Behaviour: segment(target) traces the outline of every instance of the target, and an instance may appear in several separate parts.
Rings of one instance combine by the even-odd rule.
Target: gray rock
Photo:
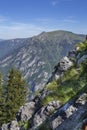
[[[35,115],[33,120],[33,124],[34,126],[38,126],[44,122],[49,116],[50,115],[51,115],[54,110],[60,107],[60,105],[59,101],[53,101],[51,102],[50,102],[45,106],[40,109]]]
[[[1,130],[20,130],[20,127],[18,126],[18,122],[15,120],[13,121],[12,122],[7,124],[3,124]]]
[[[67,119],[68,118],[76,111],[77,111],[77,108],[71,105],[65,112],[66,114]]]
[[[78,103],[84,105],[87,101],[87,93],[84,93],[81,95],[80,96],[76,101],[76,103]]]
[[[71,116],[65,120],[63,122],[60,126],[59,124],[58,127],[57,126],[55,130],[78,130],[80,129],[75,129],[80,121],[81,123],[82,121],[82,116],[85,115],[83,114],[87,112],[87,103],[86,105],[79,107],[78,110],[73,113],[72,116]]]
[[[55,129],[64,121],[61,116],[58,116],[58,117],[54,119],[51,123],[51,128],[54,130]]]
[[[55,109],[53,108],[55,107],[51,106],[48,105],[45,110],[46,111],[49,113],[50,113]]]
[[[60,78],[60,75],[56,74],[55,75],[54,79],[57,80]]]
[[[20,130],[20,127],[18,126],[18,122],[14,120],[14,121],[11,122],[10,126],[10,130]]]
[[[1,130],[9,130],[8,125],[10,124],[3,124]]]
[[[79,123],[83,124],[81,123],[83,122],[82,119],[83,121],[86,117],[87,109],[87,93],[83,93],[83,94],[78,95],[78,98],[74,98],[76,99],[70,101],[70,104],[69,102],[65,104],[62,108],[60,108],[56,111],[57,112],[53,114],[50,118],[50,125],[53,130],[82,130],[80,129],[73,129],[76,128],[80,128],[80,124]],[[62,114],[63,111],[65,114],[65,119],[64,116]],[[78,102],[78,106],[77,104]],[[64,107],[65,105],[65,109]],[[83,115],[83,119],[82,117]]]
[[[26,103],[24,106],[20,107],[18,114],[17,114],[21,121],[24,122],[22,121],[27,121],[31,118],[35,111],[35,102],[28,102],[30,103]]]
[[[57,68],[61,71],[67,71],[73,64],[69,59],[68,57],[64,57],[60,62],[59,64],[59,68]]]

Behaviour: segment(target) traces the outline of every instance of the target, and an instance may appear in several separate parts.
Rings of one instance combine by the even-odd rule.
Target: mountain
[[[35,36],[31,38],[21,39],[17,39],[5,41],[0,42],[1,47],[0,48],[1,54],[5,57],[0,60],[0,69],[2,73],[6,74],[11,67],[14,67],[20,69],[23,73],[24,77],[28,80],[27,81],[30,85],[32,91],[35,91],[41,88],[42,90],[42,87],[47,81],[50,76],[51,73],[54,65],[57,64],[60,59],[64,56],[68,54],[69,50],[70,50],[74,47],[76,43],[83,41],[85,38],[85,36],[83,35],[74,34],[74,33],[66,31],[54,31],[52,32],[43,32],[37,36]],[[5,54],[7,55],[4,55]]]
[[[50,78],[49,77],[48,83],[44,86],[43,90],[39,91],[36,95],[34,99],[27,103],[19,109],[18,113],[16,113],[16,119],[11,122],[12,123],[4,124],[2,125],[2,129],[7,130],[55,130],[86,130],[87,126],[87,70],[87,39],[83,42],[81,42],[75,46],[75,48],[71,51],[58,62],[54,68]]]
[[[26,40],[22,39],[18,39],[4,40],[0,39],[0,58],[4,57],[10,53],[11,53],[20,47],[23,47],[21,46],[25,44],[24,41]]]

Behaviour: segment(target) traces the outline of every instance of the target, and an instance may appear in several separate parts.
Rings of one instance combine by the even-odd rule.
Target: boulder
[[[69,60],[69,58],[68,57],[64,57],[60,62],[59,64],[59,68],[57,68],[61,71],[67,71],[73,64],[73,62]]]
[[[1,130],[20,130],[20,128],[17,121],[16,120],[12,121],[12,122],[7,124],[3,124]]]
[[[66,114],[67,119],[68,118],[76,111],[77,111],[77,108],[71,105],[65,112]]]
[[[10,126],[10,130],[20,130],[20,127],[18,126],[18,122],[15,120],[11,122]]]
[[[61,116],[58,116],[58,117],[54,119],[51,123],[51,126],[52,130],[54,130],[64,121]]]
[[[9,130],[9,124],[3,124],[1,130]]]
[[[60,75],[56,74],[55,75],[55,80],[58,80],[60,77]]]
[[[80,103],[78,104],[84,105],[87,101],[87,93],[84,93],[81,95],[80,96],[76,101],[76,103]]]
[[[17,114],[17,119],[21,120],[23,122],[27,121],[31,118],[35,111],[35,102],[28,102],[30,103],[26,103],[24,106],[20,107],[20,108]]]

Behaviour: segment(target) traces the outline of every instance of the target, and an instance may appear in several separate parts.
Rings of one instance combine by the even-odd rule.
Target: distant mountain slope
[[[12,52],[20,47],[25,44],[25,39],[16,39],[8,40],[4,40],[0,39],[0,58],[1,58],[5,56],[10,53],[12,53]]]
[[[8,52],[9,54],[4,57],[0,62],[0,70],[4,73],[6,74],[10,68],[14,66],[22,71],[24,76],[27,80],[30,85],[31,87],[32,85],[32,91],[36,90],[42,86],[48,80],[49,76],[52,71],[54,65],[57,64],[60,59],[64,56],[74,47],[76,43],[83,41],[85,38],[85,36],[83,35],[73,34],[75,33],[64,31],[55,31],[51,32],[44,32],[37,36],[35,36],[31,38],[17,40],[13,40],[16,41],[14,42],[11,40],[9,41],[11,44],[7,45],[9,46],[11,51],[9,51]],[[13,44],[12,45],[12,42],[15,43]],[[14,52],[13,50],[14,48],[15,50]],[[11,48],[12,46],[12,50],[11,49]]]

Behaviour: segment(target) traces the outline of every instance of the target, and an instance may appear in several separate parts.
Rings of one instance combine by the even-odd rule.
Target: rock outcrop
[[[9,124],[3,124],[1,130],[8,130],[9,128]]]
[[[69,106],[68,104],[68,108],[65,110],[64,111],[64,107],[66,104],[62,107],[62,108],[57,110],[55,114],[54,113],[50,120],[51,124],[50,122],[52,130],[74,130],[74,128],[78,125],[78,121],[79,123],[82,122],[83,118],[80,117],[83,117],[84,113],[86,113],[87,111],[87,93],[84,93],[82,94],[77,98],[73,100],[72,101],[72,105],[71,102]],[[60,111],[62,109],[61,113]]]
[[[60,105],[59,101],[53,101],[51,102],[50,102],[45,106],[40,109],[34,116],[34,118],[32,122],[33,126],[37,127],[38,126],[44,122],[50,115],[51,114],[55,111],[54,110],[58,109],[60,106]]]
[[[35,102],[28,102],[30,103],[26,103],[24,106],[20,107],[20,108],[17,114],[17,119],[23,122],[27,121],[31,118],[35,111]]]
[[[20,130],[20,128],[17,121],[16,120],[12,121],[12,122],[7,124],[3,124],[1,130]]]
[[[10,130],[20,130],[19,126],[17,121],[12,121],[10,125]]]
[[[53,81],[54,80],[56,80],[62,77],[64,72],[66,72],[69,68],[73,66],[73,62],[66,56],[62,58],[59,63],[55,66],[54,71],[53,71],[51,76],[48,81],[47,84]]]
[[[68,57],[64,57],[61,61],[60,59],[58,70],[59,68],[59,71],[67,71],[73,64],[73,62],[69,60],[69,58]]]

